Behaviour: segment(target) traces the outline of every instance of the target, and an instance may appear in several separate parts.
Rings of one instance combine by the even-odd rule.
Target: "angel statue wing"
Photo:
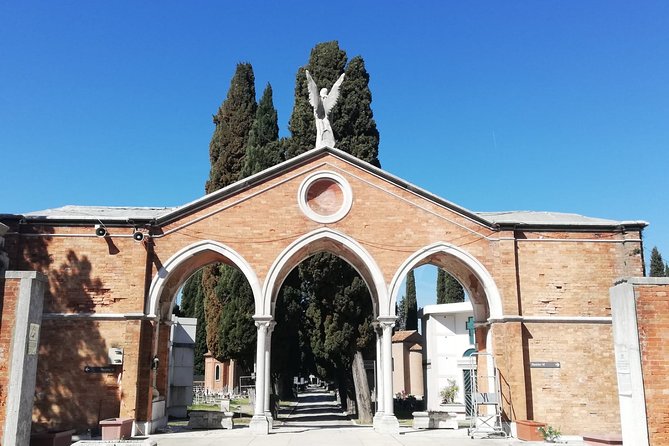
[[[342,73],[341,75],[334,84],[331,89],[327,96],[323,101],[324,108],[327,115],[335,105],[338,99],[339,93],[339,89],[345,77],[345,73]]]
[[[309,101],[312,107],[317,108],[319,104],[319,94],[317,86],[315,82],[311,76],[308,70],[306,70],[306,75],[308,83],[309,97]]]

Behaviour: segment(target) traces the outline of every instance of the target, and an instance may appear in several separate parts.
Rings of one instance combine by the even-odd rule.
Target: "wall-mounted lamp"
[[[137,229],[135,229],[132,236],[135,241],[140,242],[144,240],[147,235],[143,232]]]
[[[101,224],[97,224],[96,226],[95,224],[95,235],[98,237],[106,237],[108,234],[108,232],[106,228]]]

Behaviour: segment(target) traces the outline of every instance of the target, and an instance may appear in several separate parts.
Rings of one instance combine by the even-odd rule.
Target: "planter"
[[[529,441],[543,441],[543,437],[539,431],[538,432],[539,427],[545,427],[547,424],[543,423],[530,420],[516,420],[517,438],[522,440]]]
[[[72,434],[76,431],[72,430],[68,430],[66,431],[60,431],[37,433],[31,434],[30,442],[30,446],[69,446],[72,442]]]
[[[131,437],[132,432],[133,418],[112,418],[100,421],[100,424],[102,432],[102,440],[112,440],[127,439]]]

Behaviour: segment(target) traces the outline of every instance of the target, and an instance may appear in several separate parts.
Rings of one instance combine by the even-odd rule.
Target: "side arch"
[[[262,299],[262,289],[256,273],[247,261],[233,249],[219,242],[208,240],[202,240],[186,247],[177,252],[164,263],[162,267],[153,278],[149,291],[147,301],[145,305],[145,313],[152,318],[158,318],[171,308],[177,292],[186,279],[196,270],[210,263],[221,262],[237,267],[243,273],[250,285],[253,293],[255,306],[257,309]],[[165,301],[160,302],[166,292],[172,294],[168,309]]]
[[[390,308],[394,308],[402,281],[411,270],[419,266],[429,263],[440,265],[440,263],[451,263],[457,271],[450,272],[458,279],[468,293],[472,302],[475,317],[478,322],[492,318],[498,318],[502,316],[502,305],[499,291],[491,275],[481,262],[465,250],[446,242],[438,242],[420,249],[409,256],[398,269],[393,278],[390,286],[389,301]]]
[[[376,262],[366,249],[353,239],[345,234],[329,228],[320,228],[307,234],[296,240],[283,250],[273,263],[266,278],[263,289],[263,299],[262,306],[256,308],[256,316],[269,316],[274,314],[274,309],[279,289],[290,272],[304,260],[313,255],[320,252],[329,252],[345,260],[357,271],[365,282],[371,294],[375,317],[386,315],[385,311],[388,307],[388,298],[386,282],[381,271]],[[262,313],[257,312],[260,308]]]

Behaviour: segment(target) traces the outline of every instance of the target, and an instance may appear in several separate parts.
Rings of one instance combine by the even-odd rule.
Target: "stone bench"
[[[233,418],[234,412],[218,411],[192,410],[188,412],[189,421],[187,427],[194,429],[216,429],[218,428],[233,429],[234,425]]]
[[[466,419],[465,412],[465,406],[460,404],[450,404],[448,405],[442,405],[443,409],[419,412],[413,412],[413,429],[459,429],[459,421]]]
[[[583,434],[583,440],[585,445],[623,445],[622,436],[618,434]]]

